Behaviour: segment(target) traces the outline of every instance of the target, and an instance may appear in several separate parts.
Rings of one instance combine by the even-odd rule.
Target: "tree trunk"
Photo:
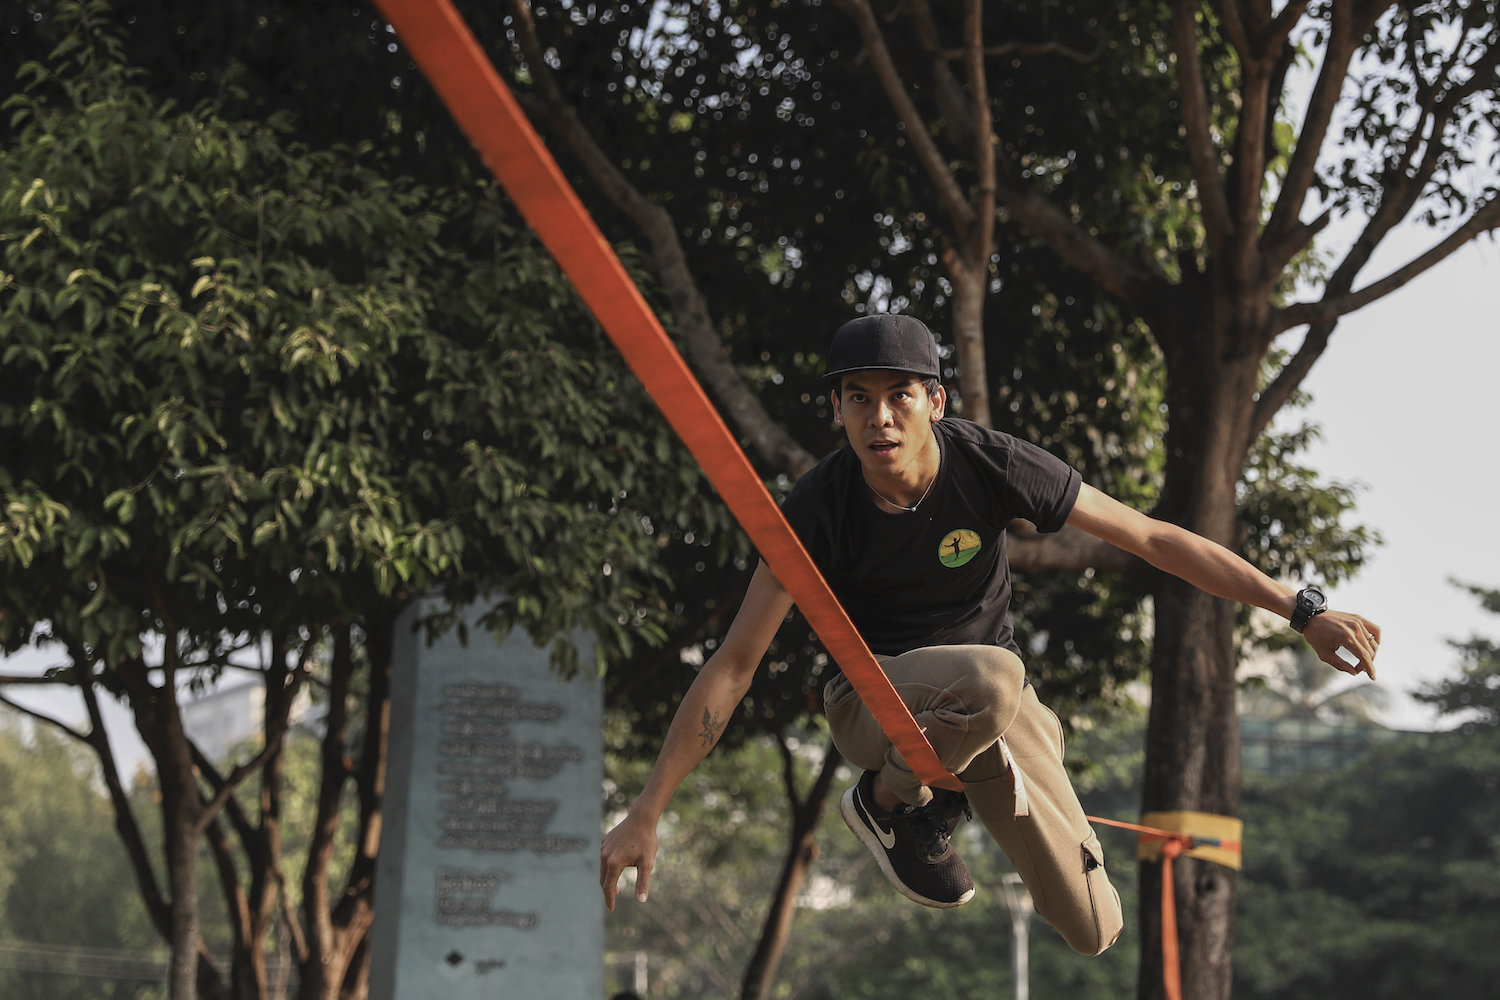
[[[348,705],[354,671],[349,623],[340,623],[333,628],[328,703],[322,749],[322,769],[314,828],[303,877],[303,903],[308,953],[302,964],[299,996],[304,1000],[337,1000],[347,961],[347,950],[334,922],[329,881],[343,789],[351,774],[346,756]]]
[[[983,315],[987,281],[987,260],[973,261],[960,252],[950,249],[945,255],[945,265],[953,286],[952,307],[952,333],[956,346],[963,417],[986,427],[992,427],[984,340]]]
[[[177,671],[179,666],[178,633],[175,617],[169,612],[162,612],[164,641],[161,686],[151,685],[147,665],[139,660],[121,666],[117,673],[132,702],[137,729],[155,761],[160,789],[170,915],[168,990],[170,1000],[209,1000],[224,993],[221,978],[202,952],[198,899],[197,867],[204,834],[200,824],[204,811],[197,771],[183,727],[177,696]]]
[[[348,967],[340,993],[340,1000],[364,1000],[368,996],[370,964],[369,937],[367,933],[361,940],[355,954]]]
[[[1235,705],[1233,633],[1236,615],[1235,606],[1173,578],[1163,582],[1155,594],[1156,636],[1152,660],[1152,700],[1148,724],[1143,811],[1191,810],[1232,816],[1237,814],[1239,793],[1239,742]],[[1174,870],[1184,997],[1200,1000],[1227,1000],[1230,991],[1236,872],[1211,862],[1180,857]],[[1139,994],[1142,1000],[1163,999],[1160,906],[1161,863],[1144,861],[1140,866],[1140,924],[1142,928]]]
[[[781,747],[786,763],[787,792],[791,805],[792,824],[789,851],[755,951],[746,969],[742,983],[741,1000],[763,1000],[770,996],[776,973],[788,943],[798,897],[819,851],[816,841],[816,831],[831,788],[834,775],[843,758],[831,742],[819,774],[805,798],[799,801],[796,792],[790,751],[783,742]]]
[[[349,723],[346,700],[351,690],[354,669],[348,624],[335,629],[327,720],[323,746],[323,777],[318,800],[318,812],[304,876],[305,957],[300,962],[299,1000],[361,1000],[368,989],[368,935],[373,919],[374,867],[380,844],[390,719],[390,676],[395,620],[402,607],[397,603],[379,603],[364,618],[364,645],[369,665],[365,733],[358,764],[352,768],[345,758]],[[359,802],[358,844],[343,890],[335,897],[328,885],[334,839],[339,823],[339,807],[345,783],[353,778]]]
[[[1162,575],[1155,588],[1155,637],[1152,656],[1152,698],[1147,729],[1143,811],[1198,811],[1234,817],[1238,812],[1240,748],[1236,714],[1235,603],[1212,597],[1175,577]],[[1245,458],[1259,355],[1235,348],[1253,338],[1209,318],[1186,331],[1161,337],[1168,363],[1168,390],[1172,419],[1166,441],[1168,452],[1165,489],[1158,514],[1235,551],[1244,546],[1237,516],[1236,487]],[[1205,861],[1180,857],[1174,869],[1183,996],[1195,1000],[1228,1000],[1231,985],[1236,878],[1233,870]],[[1159,861],[1140,865],[1141,952],[1139,994],[1142,1000],[1163,998]]]
[[[197,1000],[199,968],[199,918],[197,906],[197,872],[198,850],[201,840],[193,821],[178,804],[175,809],[169,799],[164,811],[167,820],[166,841],[167,867],[171,912],[170,962],[168,983],[170,1000]],[[164,800],[169,796],[163,781]]]

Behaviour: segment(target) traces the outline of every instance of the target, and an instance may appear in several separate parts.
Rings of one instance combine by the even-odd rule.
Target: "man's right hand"
[[[605,835],[601,848],[600,880],[607,908],[613,911],[620,876],[626,868],[637,868],[636,891],[638,901],[646,902],[657,845],[657,820],[681,782],[713,748],[748,691],[756,669],[792,605],[792,599],[763,562],[753,576],[745,598],[725,638],[699,672],[677,709],[651,776],[626,818]]]
[[[601,847],[601,884],[607,909],[613,912],[620,878],[626,868],[633,867],[637,869],[636,898],[643,903],[648,899],[650,877],[657,847],[656,820],[638,817],[633,810],[625,819],[606,834]]]

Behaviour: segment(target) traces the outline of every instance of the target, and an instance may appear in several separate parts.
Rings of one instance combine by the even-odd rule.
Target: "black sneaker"
[[[887,878],[906,898],[932,908],[953,908],[966,902],[975,894],[971,875],[949,841],[952,832],[967,811],[967,800],[960,794],[935,790],[934,801],[925,808],[903,804],[889,812],[876,805],[872,787],[876,772],[866,771],[858,783],[846,790],[841,800],[841,812],[849,828],[872,852]]]

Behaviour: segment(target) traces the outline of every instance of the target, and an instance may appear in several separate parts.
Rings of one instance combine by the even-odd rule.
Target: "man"
[[[1049,533],[1071,524],[1217,596],[1254,605],[1288,617],[1324,661],[1350,673],[1373,670],[1380,629],[1359,616],[1329,610],[1312,587],[1295,594],[1223,547],[1174,525],[1148,518],[1082,482],[1078,473],[1038,447],[969,422],[944,419],[946,401],[934,338],[924,325],[908,316],[876,316],[852,321],[834,334],[828,373],[836,421],[844,425],[850,442],[801,478],[782,510],[942,760],[965,783],[965,795],[921,785],[841,673],[824,686],[825,709],[835,745],[865,773],[840,801],[845,820],[901,894],[927,906],[950,907],[965,903],[975,892],[969,873],[949,841],[954,828],[972,809],[1024,878],[1039,912],[1079,952],[1098,955],[1115,941],[1122,925],[1118,896],[1106,878],[1103,854],[1064,771],[1062,727],[1029,686],[1011,626],[1005,528],[1020,517]],[[659,817],[682,780],[706,756],[750,686],[753,674],[793,601],[762,563],[725,640],[704,666],[679,707],[652,775],[625,819],[603,838],[600,880],[611,911],[623,868],[637,867],[637,897],[647,899]]]

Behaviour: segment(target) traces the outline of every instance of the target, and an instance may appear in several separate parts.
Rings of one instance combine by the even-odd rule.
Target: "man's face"
[[[843,421],[850,442],[865,467],[889,473],[899,473],[918,457],[931,438],[930,424],[943,417],[947,393],[940,387],[930,397],[921,379],[909,373],[878,370],[842,376],[839,392],[833,398],[835,416]]]

